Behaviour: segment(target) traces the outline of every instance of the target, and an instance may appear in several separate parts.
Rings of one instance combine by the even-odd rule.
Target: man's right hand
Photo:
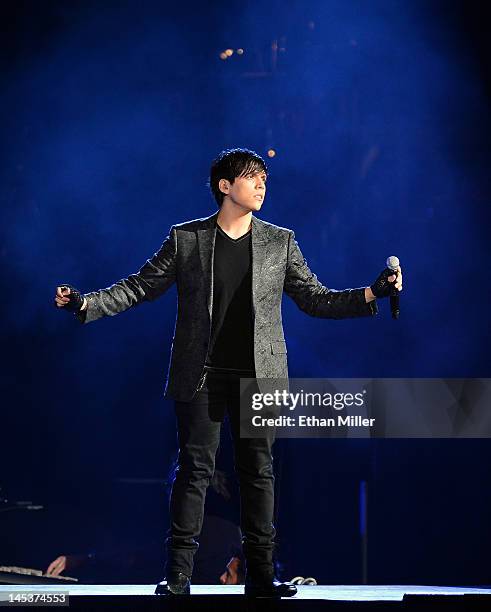
[[[87,307],[87,300],[76,288],[67,284],[56,287],[55,304],[58,308],[64,308],[71,312],[77,312],[83,310]]]

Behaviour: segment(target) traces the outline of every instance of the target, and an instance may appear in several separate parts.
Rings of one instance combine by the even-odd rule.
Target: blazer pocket
[[[287,353],[287,349],[285,341],[271,341],[271,350],[272,354],[285,354]]]

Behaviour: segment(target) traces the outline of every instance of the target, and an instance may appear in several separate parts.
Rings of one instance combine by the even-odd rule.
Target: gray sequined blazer
[[[158,298],[175,282],[177,286],[178,308],[165,396],[181,401],[190,401],[195,394],[201,380],[207,355],[211,326],[213,298],[213,259],[218,211],[213,216],[194,220],[172,226],[160,249],[137,272],[107,288],[85,294],[88,304],[83,322],[88,323],[106,316],[113,316],[141,303]],[[257,378],[288,378],[287,353],[282,322],[281,306],[283,291],[292,298],[300,309],[311,316],[336,319],[374,315],[377,311],[376,301],[365,303],[364,288],[338,291],[326,288],[310,270],[295,240],[293,231],[269,223],[252,216],[252,300],[254,316],[254,353]]]

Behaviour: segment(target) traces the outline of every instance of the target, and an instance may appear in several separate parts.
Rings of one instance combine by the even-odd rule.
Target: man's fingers
[[[66,287],[62,286],[58,286],[56,292],[59,297],[62,297],[70,294],[70,289]]]
[[[399,267],[396,273],[388,277],[388,282],[393,282],[395,279],[396,283],[402,282],[402,272],[400,271],[400,267]]]
[[[388,277],[388,279],[387,279],[389,283],[394,283],[395,288],[399,290],[400,292],[402,289],[402,273],[399,265],[397,273],[398,274],[394,274]]]
[[[55,298],[57,302],[58,303],[62,303],[63,305],[69,302],[71,298],[67,297],[68,295],[70,290],[59,285],[56,289],[56,294]]]
[[[396,287],[400,292],[402,289],[402,272],[400,266],[398,267],[398,271],[396,283]]]

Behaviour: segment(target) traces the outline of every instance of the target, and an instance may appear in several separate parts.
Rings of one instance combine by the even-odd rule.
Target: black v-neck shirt
[[[252,307],[252,252],[251,229],[241,237],[234,239],[227,235],[217,223],[213,269],[213,303],[211,339],[207,365],[217,368],[254,371],[254,327]]]

